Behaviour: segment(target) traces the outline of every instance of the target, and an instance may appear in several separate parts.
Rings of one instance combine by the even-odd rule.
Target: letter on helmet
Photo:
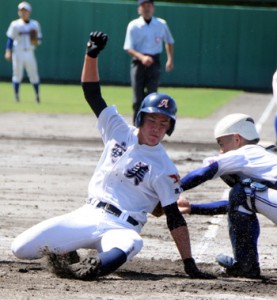
[[[143,120],[142,113],[160,113],[165,115],[171,118],[171,123],[170,127],[166,133],[170,136],[174,130],[176,120],[176,116],[177,108],[175,101],[173,98],[166,94],[160,93],[152,93],[147,96],[144,99],[137,114],[135,122],[136,127],[140,127],[142,124]]]

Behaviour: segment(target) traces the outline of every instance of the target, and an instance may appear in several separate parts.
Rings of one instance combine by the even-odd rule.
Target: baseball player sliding
[[[106,34],[99,32],[93,32],[90,36],[84,61],[82,75],[82,85],[85,97],[88,103],[98,119],[98,127],[104,143],[104,150],[89,184],[86,204],[73,212],[44,221],[27,230],[17,237],[12,244],[12,252],[20,259],[36,259],[41,257],[46,253],[55,273],[59,276],[87,280],[110,274],[141,251],[143,243],[140,232],[147,220],[147,213],[151,213],[160,201],[167,217],[168,227],[179,251],[184,265],[185,272],[192,278],[200,278],[209,279],[214,277],[209,274],[202,273],[197,267],[191,253],[189,234],[187,226],[182,214],[178,210],[177,201],[180,191],[180,184],[177,169],[169,158],[160,142],[166,134],[171,135],[174,130],[176,117],[176,103],[170,96],[158,93],[149,94],[144,100],[136,118],[136,127],[128,125],[113,106],[108,107],[101,94],[98,71],[98,54],[105,46],[108,39]],[[99,255],[81,259],[76,251],[81,248],[97,249]]]
[[[30,4],[26,2],[21,2],[18,6],[18,11],[19,19],[12,21],[7,31],[7,35],[8,39],[6,44],[5,59],[9,61],[12,59],[12,66],[13,72],[12,81],[16,101],[19,102],[19,92],[20,84],[22,81],[24,73],[24,69],[26,69],[27,74],[31,83],[33,84],[37,103],[40,103],[39,88],[39,78],[37,64],[34,52],[35,48],[41,43],[42,36],[40,26],[37,20],[30,19],[30,15],[32,9]]]

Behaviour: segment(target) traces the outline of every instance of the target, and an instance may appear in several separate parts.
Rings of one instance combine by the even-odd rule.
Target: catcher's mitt
[[[35,46],[38,45],[38,35],[36,30],[35,29],[31,29],[33,30],[30,30],[30,36],[31,44]]]

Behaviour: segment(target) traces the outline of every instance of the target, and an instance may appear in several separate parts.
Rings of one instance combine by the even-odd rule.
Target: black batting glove
[[[214,279],[217,277],[211,274],[201,272],[198,268],[193,258],[188,258],[184,260],[183,261],[184,265],[184,269],[187,274],[188,274],[190,278],[195,279]]]
[[[104,49],[108,40],[108,35],[102,32],[97,32],[91,32],[90,34],[90,38],[87,44],[86,54],[91,57],[94,58],[96,58],[100,52],[101,51]]]

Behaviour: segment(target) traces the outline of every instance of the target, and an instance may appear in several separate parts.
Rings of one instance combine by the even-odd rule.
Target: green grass
[[[20,103],[15,103],[11,83],[2,82],[0,85],[0,112],[14,112],[51,113],[87,114],[92,112],[84,99],[82,89],[80,85],[44,84],[41,85],[41,105],[36,104],[32,85],[28,83],[23,83],[20,88]],[[239,91],[220,89],[196,88],[182,88],[160,87],[159,91],[169,94],[176,100],[178,108],[178,117],[204,118],[208,116],[218,109],[234,99],[243,92]],[[130,87],[112,86],[102,86],[102,95],[109,105],[114,104],[117,106],[119,112],[124,115],[132,115],[131,101],[132,97],[132,91]]]

